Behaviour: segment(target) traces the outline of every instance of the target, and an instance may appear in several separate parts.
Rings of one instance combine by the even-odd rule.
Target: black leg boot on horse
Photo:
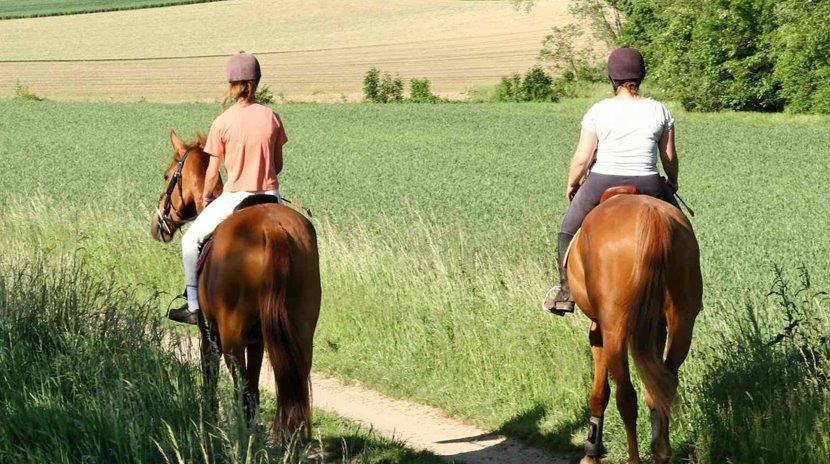
[[[574,311],[575,304],[571,295],[568,281],[567,270],[565,266],[565,259],[568,248],[574,236],[563,232],[559,232],[558,237],[558,268],[560,283],[558,287],[551,288],[546,295],[543,306],[546,310],[558,315],[563,316]]]

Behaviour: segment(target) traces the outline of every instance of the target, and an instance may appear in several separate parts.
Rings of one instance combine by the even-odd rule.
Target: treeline
[[[786,111],[800,113],[830,113],[830,0],[575,0],[572,7],[592,24],[594,33],[605,34],[614,44],[629,44],[639,48],[646,57],[650,79],[682,103],[686,109],[700,111],[717,111],[722,109],[764,111]],[[618,12],[622,20],[617,22],[615,16]]]

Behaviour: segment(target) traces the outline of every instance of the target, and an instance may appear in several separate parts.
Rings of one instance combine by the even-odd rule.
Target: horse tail
[[[286,296],[291,265],[290,235],[281,227],[274,231],[267,237],[265,251],[271,263],[272,278],[266,278],[261,290],[260,301],[260,316],[264,342],[275,377],[277,387],[278,425],[285,432],[289,434],[299,433],[303,437],[308,438],[310,434],[311,419],[309,366],[297,340],[296,331],[289,316],[286,301]]]
[[[632,292],[628,326],[628,338],[637,370],[653,400],[656,408],[668,419],[677,385],[677,378],[667,367],[663,360],[665,325],[666,281],[668,269],[668,256],[671,237],[671,226],[666,216],[653,206],[648,205],[639,213],[634,268],[632,275]]]

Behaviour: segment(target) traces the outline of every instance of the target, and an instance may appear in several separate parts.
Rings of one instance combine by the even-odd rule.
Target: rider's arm
[[[566,191],[566,198],[570,201],[578,188],[582,179],[586,175],[592,161],[598,145],[598,139],[596,133],[583,128],[580,134],[580,140],[571,161]]]
[[[206,173],[202,196],[202,210],[212,198],[213,193],[217,185],[219,177],[220,164],[221,162],[220,158],[216,156],[210,156],[209,164]]]
[[[674,129],[672,128],[665,131],[662,136],[658,145],[659,149],[661,162],[669,183],[676,191],[678,187],[678,180],[679,164],[675,144]]]

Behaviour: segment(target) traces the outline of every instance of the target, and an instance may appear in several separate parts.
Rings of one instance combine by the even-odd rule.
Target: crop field
[[[531,14],[516,10],[506,1],[473,0],[395,0],[371,3],[363,0],[282,1],[237,0],[164,8],[112,12],[99,14],[0,21],[0,96],[9,96],[18,82],[44,97],[56,99],[135,101],[141,99],[164,101],[191,101],[220,99],[223,92],[225,56],[242,49],[257,53],[263,66],[263,83],[287,99],[324,100],[359,99],[363,75],[372,66],[409,78],[430,78],[435,91],[451,96],[461,96],[471,85],[495,83],[502,75],[524,71],[535,63],[542,41],[551,27],[568,23],[567,0],[540,1]]]
[[[324,300],[315,353],[315,369],[358,380],[390,395],[419,400],[476,423],[551,450],[579,453],[583,441],[591,367],[584,316],[558,318],[539,311],[539,299],[553,280],[554,236],[566,204],[563,193],[568,160],[575,144],[579,120],[590,101],[575,98],[558,104],[346,105],[291,104],[278,106],[291,142],[286,146],[283,194],[312,208],[319,235],[323,264]],[[681,371],[681,399],[675,419],[673,441],[679,457],[696,463],[763,462],[823,463],[830,459],[828,365],[829,302],[818,292],[830,290],[830,217],[826,212],[824,187],[830,168],[822,156],[830,142],[829,118],[762,114],[687,114],[675,108],[681,161],[680,192],[699,214],[692,220],[701,248],[706,307],[697,326],[691,356]],[[150,215],[162,188],[162,173],[171,155],[167,134],[172,127],[185,136],[207,128],[220,109],[213,104],[93,103],[0,101],[0,161],[0,261],[55,258],[74,253],[90,273],[137,287],[140,294],[180,292],[179,246],[155,243],[149,236]],[[611,406],[606,436],[612,457],[624,454],[622,423]],[[641,407],[641,443],[648,443],[647,412]]]
[[[135,9],[197,3],[219,0],[86,0],[82,1],[62,0],[2,0],[0,4],[0,20],[19,18],[51,16]]]

